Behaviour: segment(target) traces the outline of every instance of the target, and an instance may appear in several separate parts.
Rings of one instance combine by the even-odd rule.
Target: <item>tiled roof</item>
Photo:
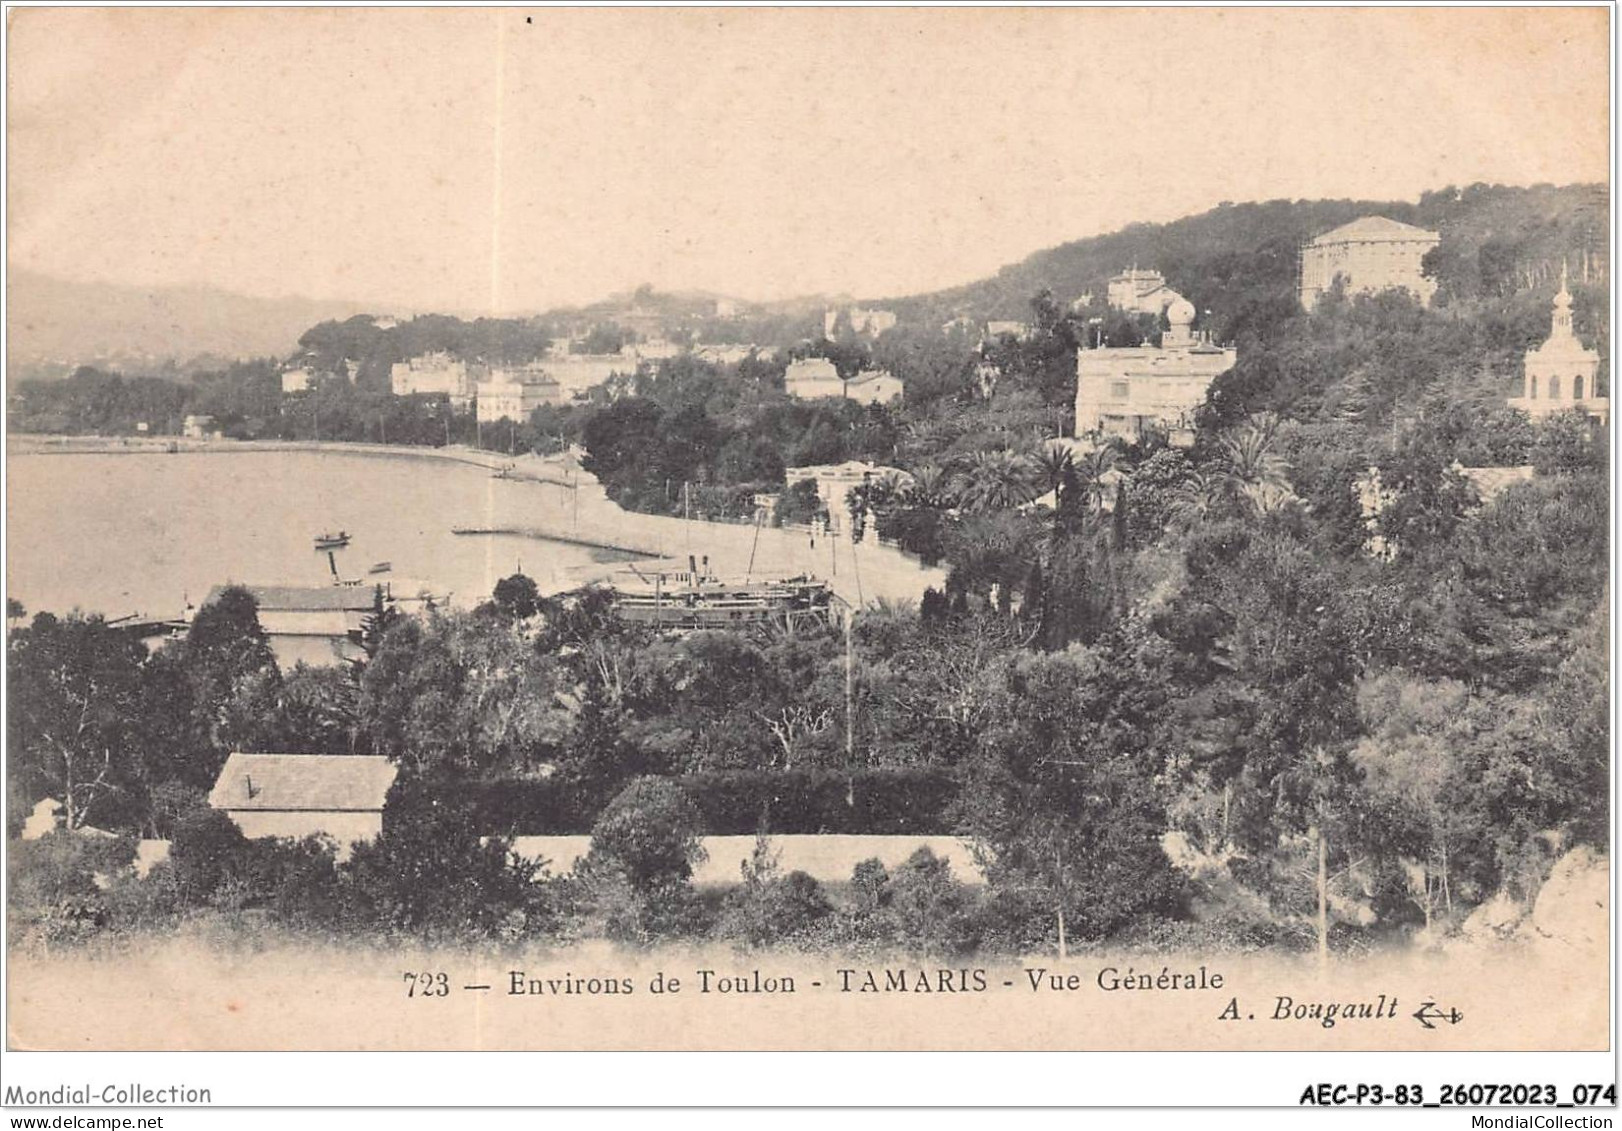
[[[886,370],[865,370],[848,379],[847,385],[859,385],[881,380],[897,380]]]
[[[386,757],[306,754],[260,754],[232,752],[208,798],[211,807],[227,810],[380,811],[398,770]]]
[[[1535,469],[1531,466],[1513,466],[1465,467],[1455,462],[1454,468],[1475,485],[1483,501],[1487,502],[1510,487],[1518,483],[1532,481]]]
[[[796,379],[819,378],[836,375],[836,368],[833,362],[825,358],[813,357],[793,361],[786,368],[786,379]]]
[[[305,611],[370,610],[374,605],[375,591],[372,585],[352,586],[312,586],[306,587],[245,585],[237,587],[246,589],[254,598],[260,611]],[[225,587],[215,586],[209,593],[204,603],[211,604],[221,596]]]
[[[358,610],[304,610],[264,609],[257,615],[261,626],[267,636],[312,636],[342,638],[364,631],[365,614]]]
[[[1440,237],[1437,233],[1379,216],[1368,216],[1355,220],[1316,237],[1314,243],[1400,241],[1429,239],[1434,241]]]

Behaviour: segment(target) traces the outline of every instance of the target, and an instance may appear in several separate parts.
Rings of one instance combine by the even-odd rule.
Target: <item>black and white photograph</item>
[[[1601,1052],[1612,1047],[1610,7],[1532,8],[8,8],[6,35],[5,1019],[8,1049],[31,1052]],[[1442,1085],[1389,1076],[1379,1103],[1614,1106],[1614,1080],[1480,1073]],[[7,1105],[221,1104],[204,1084],[56,1086],[41,1076]],[[1253,1102],[1329,1104],[1293,1078]]]

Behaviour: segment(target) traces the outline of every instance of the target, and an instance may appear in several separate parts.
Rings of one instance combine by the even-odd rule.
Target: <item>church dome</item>
[[[1195,307],[1185,298],[1179,298],[1170,305],[1167,311],[1167,317],[1171,324],[1184,326],[1191,325],[1195,317]]]

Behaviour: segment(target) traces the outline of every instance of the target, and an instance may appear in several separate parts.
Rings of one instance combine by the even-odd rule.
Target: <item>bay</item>
[[[570,588],[603,572],[593,565],[617,554],[514,536],[456,536],[453,526],[500,528],[570,523],[575,502],[568,487],[495,477],[484,467],[442,459],[334,452],[235,448],[227,451],[140,452],[133,454],[7,454],[7,592],[32,612],[80,610],[112,615],[176,616],[218,584],[321,585],[333,580],[327,556],[313,550],[314,535],[339,528],[353,535],[350,545],[335,554],[337,569],[345,577],[367,576],[372,564],[388,561],[395,593],[411,594],[423,587],[464,607],[488,597],[496,581],[522,569],[549,592]]]

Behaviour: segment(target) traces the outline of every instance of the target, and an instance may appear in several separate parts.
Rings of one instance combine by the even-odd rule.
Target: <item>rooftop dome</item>
[[[1179,298],[1170,305],[1167,310],[1167,317],[1171,324],[1184,326],[1191,325],[1195,317],[1195,307],[1185,298]]]

